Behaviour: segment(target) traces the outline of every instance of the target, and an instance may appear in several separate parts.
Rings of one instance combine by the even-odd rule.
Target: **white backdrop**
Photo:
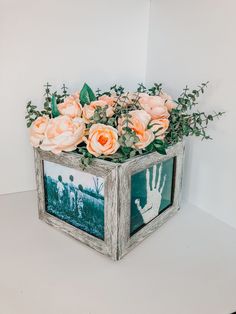
[[[209,130],[215,141],[205,143],[192,139],[187,145],[184,192],[185,200],[194,204],[230,224],[236,227],[236,193],[234,193],[236,170],[235,162],[236,146],[234,136],[236,129],[235,89],[236,41],[235,36],[236,22],[235,18],[236,0],[206,0],[190,1],[152,0],[149,11],[149,0],[89,0],[44,0],[40,1],[20,0],[0,0],[0,84],[1,88],[0,143],[0,194],[29,190],[35,188],[33,172],[33,157],[24,120],[25,104],[31,98],[37,105],[42,99],[42,85],[48,81],[58,88],[65,81],[73,91],[80,88],[84,80],[94,87],[105,87],[118,81],[131,88],[137,83],[145,80],[146,71],[146,82],[162,81],[169,93],[176,97],[183,86],[188,83],[193,86],[203,81],[211,80],[211,84],[206,95],[202,99],[202,109],[207,111],[224,110],[228,113],[219,121],[213,124]]]
[[[0,0],[0,86],[1,90],[0,141],[0,194],[16,192],[33,189],[35,188],[32,149],[29,144],[24,118],[26,102],[31,98],[37,105],[42,101],[43,84],[49,81],[58,89],[65,81],[73,91],[80,87],[85,80],[94,88],[110,86],[117,81],[131,88],[138,82],[144,81],[145,73],[147,47],[149,3],[147,0],[88,0],[42,0],[38,1],[26,0]]]
[[[227,113],[222,119],[210,126],[209,132],[215,140],[211,142],[203,142],[194,139],[190,141],[191,146],[187,145],[186,162],[185,166],[184,197],[187,201],[192,203],[230,224],[236,227],[236,195],[235,190],[236,166],[235,162],[236,150],[236,103],[235,90],[236,80],[235,76],[236,64],[236,38],[235,34],[236,26],[235,14],[236,10],[236,0],[200,0],[196,1],[182,0],[177,1],[165,0],[153,0],[151,5],[149,47],[148,52],[147,81],[152,82],[156,80],[163,81],[168,91],[175,97],[188,82],[193,87],[203,81],[211,80],[206,94],[201,99],[201,109],[207,111],[226,111]]]

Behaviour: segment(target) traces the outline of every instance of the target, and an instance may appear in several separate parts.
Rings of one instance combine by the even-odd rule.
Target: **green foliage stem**
[[[171,146],[181,141],[188,136],[196,136],[205,139],[212,139],[206,132],[207,127],[209,123],[222,116],[225,112],[215,112],[211,114],[206,114],[205,112],[193,111],[193,109],[198,103],[198,99],[205,91],[208,85],[208,81],[198,86],[198,88],[191,90],[186,86],[176,101],[176,107],[170,113],[169,122],[169,127],[165,134],[165,139],[163,140],[157,138],[144,149],[138,149],[136,144],[140,141],[135,131],[132,127],[132,118],[131,111],[142,109],[139,101],[140,97],[140,93],[146,93],[152,96],[159,95],[163,90],[162,84],[155,83],[152,87],[148,88],[140,83],[135,94],[126,93],[124,87],[118,85],[114,85],[107,91],[103,92],[99,89],[94,93],[90,87],[85,83],[80,93],[80,101],[82,105],[88,104],[96,100],[103,95],[116,96],[116,101],[113,107],[114,114],[110,119],[107,115],[108,105],[103,107],[96,107],[94,114],[87,126],[88,130],[93,124],[100,123],[109,125],[117,129],[119,124],[123,121],[121,126],[122,130],[119,135],[119,141],[120,147],[116,153],[110,156],[100,156],[99,158],[116,162],[123,162],[130,158],[140,155],[147,154],[155,151],[161,154],[166,154],[166,149]],[[33,105],[31,101],[28,102],[26,108],[27,112],[26,117],[27,123],[27,127],[30,127],[32,123],[38,117],[44,115],[51,117],[55,117],[60,114],[57,107],[68,95],[68,88],[63,84],[62,88],[62,93],[51,92],[51,86],[48,82],[45,86],[45,94],[44,107],[42,111],[37,110],[37,107]],[[87,151],[86,144],[82,142],[76,151],[82,155],[81,164],[83,168],[89,165],[95,157]],[[161,127],[160,129],[155,132],[161,131]]]

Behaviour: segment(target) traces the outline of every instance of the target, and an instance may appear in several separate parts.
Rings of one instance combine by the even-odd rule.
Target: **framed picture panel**
[[[167,155],[161,155],[157,153],[153,153],[129,159],[123,163],[115,163],[96,158],[86,169],[81,169],[81,155],[74,153],[62,153],[58,155],[35,148],[35,161],[39,215],[40,219],[102,253],[109,256],[114,260],[120,259],[139,243],[157,229],[180,209],[180,194],[182,178],[182,170],[184,146],[180,143],[168,149]]]
[[[117,226],[117,196],[116,196],[118,184],[117,179],[117,165],[112,163],[101,160],[93,162],[93,165],[88,166],[84,172],[81,167],[80,160],[81,156],[74,153],[63,153],[58,155],[35,148],[36,183],[37,181],[39,217],[40,219],[102,253],[116,259],[117,253],[116,249],[117,237],[117,233],[114,227]]]
[[[153,153],[135,158],[123,164],[119,172],[119,181],[121,194],[119,206],[121,209],[119,223],[119,254],[120,258],[125,255],[148,236],[157,229],[180,209],[180,196],[182,181],[184,146],[182,142],[168,149],[167,155],[161,155],[157,153]]]

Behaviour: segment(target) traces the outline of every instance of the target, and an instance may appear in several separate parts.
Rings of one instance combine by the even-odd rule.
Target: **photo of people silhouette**
[[[101,239],[104,239],[104,183],[102,178],[94,176],[94,175],[48,161],[44,161],[44,176],[45,198],[46,211],[60,219],[90,234]]]

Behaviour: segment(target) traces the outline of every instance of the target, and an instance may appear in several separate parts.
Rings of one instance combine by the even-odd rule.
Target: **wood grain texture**
[[[118,259],[117,252],[117,241],[118,241],[117,237],[118,233],[117,229],[118,225],[117,223],[118,217],[118,181],[118,166],[116,166],[110,173],[107,177],[105,181],[104,199],[105,203],[105,239],[107,246],[109,249],[109,255],[113,258],[111,259],[116,260]]]
[[[165,222],[179,210],[180,195],[182,183],[183,157],[184,146],[181,142],[168,150],[165,156],[155,153],[131,159],[125,163],[120,167],[119,178],[119,207],[118,232],[118,258],[120,259],[125,255],[139,243],[160,227]],[[135,173],[139,172],[168,159],[172,158],[176,157],[176,162],[174,178],[174,196],[172,205],[166,210],[146,225],[140,230],[132,236],[130,237],[131,191],[131,176]]]
[[[36,179],[38,195],[38,202],[39,218],[54,227],[71,236],[101,253],[109,256],[114,260],[119,260],[137,245],[157,229],[179,210],[179,206],[182,180],[183,158],[184,147],[182,142],[168,149],[167,155],[164,156],[157,153],[153,153],[143,156],[132,158],[121,164],[109,162],[101,159],[95,159],[83,172],[104,178],[104,220],[105,236],[104,241],[93,236],[63,221],[47,212],[45,206],[44,180],[43,161],[46,160],[72,168],[83,171],[80,163],[81,155],[73,153],[64,153],[57,155],[50,152],[46,152],[39,149],[35,149],[35,163]],[[131,191],[131,175],[146,169],[158,163],[173,157],[176,157],[176,164],[174,178],[174,184],[175,188],[174,193],[173,202],[171,206],[136,233],[130,237]]]
[[[81,156],[79,154],[69,153],[63,153],[59,155],[56,155],[50,152],[46,152],[39,149],[35,149],[35,161],[36,177],[38,196],[38,202],[39,218],[50,225],[71,236],[94,249],[101,253],[109,256],[116,260],[117,258],[117,230],[116,232],[117,224],[117,195],[116,197],[117,189],[117,169],[118,165],[114,163],[110,163],[99,159],[95,160],[92,165],[89,165],[84,172],[104,178],[104,210],[105,236],[104,241],[93,236],[87,233],[50,214],[46,211],[45,204],[44,182],[43,161],[46,160],[62,165],[82,171],[80,163]]]

